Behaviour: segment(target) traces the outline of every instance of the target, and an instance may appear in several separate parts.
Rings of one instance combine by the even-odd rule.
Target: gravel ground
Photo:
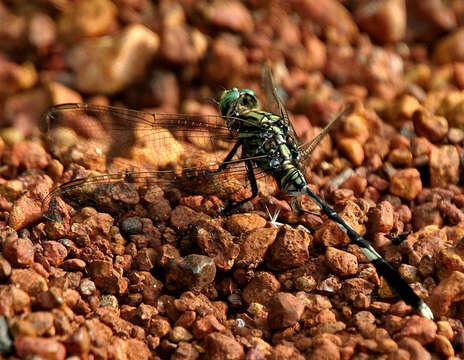
[[[464,196],[462,174],[464,131],[464,2],[460,0],[331,0],[249,1],[49,0],[35,1],[9,0],[0,3],[0,347],[1,358],[68,359],[406,359],[464,358],[464,244]],[[310,140],[349,101],[355,109],[334,129],[313,154],[306,174],[313,190],[326,200],[394,266],[434,311],[435,321],[424,319],[395,295],[355,245],[326,217],[293,214],[285,195],[274,192],[273,183],[260,182],[261,195],[232,216],[221,213],[222,207],[249,194],[249,189],[235,189],[232,194],[192,194],[183,189],[137,188],[121,182],[98,194],[75,194],[67,203],[59,199],[62,223],[43,218],[43,199],[54,187],[76,177],[105,173],[106,156],[79,138],[45,141],[38,128],[41,115],[49,106],[72,101],[121,106],[154,112],[217,114],[215,103],[224,88],[235,86],[259,90],[261,68],[269,59],[301,141]],[[159,148],[149,156],[180,166],[187,158],[173,157],[173,149]],[[280,228],[269,223],[266,208],[279,210]],[[311,200],[302,198],[303,207],[317,211]],[[192,157],[184,141],[175,148]],[[408,232],[400,244],[391,239]],[[143,151],[133,158],[148,157]]]

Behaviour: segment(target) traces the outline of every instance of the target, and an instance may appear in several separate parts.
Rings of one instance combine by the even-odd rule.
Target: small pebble
[[[138,218],[134,217],[131,217],[124,219],[121,224],[121,232],[127,235],[132,235],[141,234],[142,232],[142,223]]]

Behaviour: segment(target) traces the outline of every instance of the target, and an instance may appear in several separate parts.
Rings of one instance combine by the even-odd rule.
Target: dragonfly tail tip
[[[432,311],[428,305],[425,302],[421,301],[417,307],[418,310],[422,316],[430,320],[433,320],[434,318],[433,312]]]

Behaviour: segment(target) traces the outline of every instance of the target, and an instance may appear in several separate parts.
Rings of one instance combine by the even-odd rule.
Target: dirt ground
[[[0,357],[7,359],[252,359],[464,359],[464,193],[463,189],[464,99],[464,2],[460,0],[291,0],[287,1],[165,0],[6,0],[0,3],[0,346]],[[151,177],[146,184],[134,184],[129,176],[96,186],[76,187],[56,198],[46,196],[54,188],[72,179],[109,173],[110,148],[136,166],[148,162],[158,170],[179,169],[210,157],[224,158],[227,149],[217,136],[212,149],[187,130],[179,137],[162,136],[154,143],[139,129],[138,147],[129,148],[128,134],[113,124],[112,133],[103,127],[107,115],[81,118],[44,134],[44,114],[50,106],[71,102],[136,109],[158,114],[198,114],[182,120],[203,119],[203,134],[213,135],[217,103],[224,88],[253,88],[262,100],[261,71],[268,60],[300,141],[312,139],[348,102],[354,104],[354,110],[333,129],[304,165],[310,187],[330,204],[392,264],[433,311],[435,320],[424,319],[393,292],[358,248],[325,215],[297,214],[290,209],[289,199],[267,180],[259,179],[260,195],[230,215],[221,210],[250,194],[250,190],[225,178],[210,177],[211,183],[193,173],[183,186],[167,186]],[[152,124],[134,120],[134,113],[122,112],[127,128]],[[45,218],[49,206],[59,214],[59,222]],[[278,227],[269,222],[267,211],[278,212]],[[301,199],[303,208],[319,211],[308,198]]]

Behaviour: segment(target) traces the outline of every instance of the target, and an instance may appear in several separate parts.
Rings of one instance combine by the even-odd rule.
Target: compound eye
[[[249,96],[247,95],[246,94],[243,98],[242,102],[244,106],[248,106],[250,102],[249,100]]]
[[[243,102],[242,102],[244,106],[249,107],[256,107],[257,103],[257,100],[255,96],[248,94],[246,94],[243,98]]]
[[[220,111],[222,116],[230,115],[231,110],[234,108],[234,105],[237,100],[240,96],[238,89],[234,88],[233,89],[224,91],[219,104]]]

